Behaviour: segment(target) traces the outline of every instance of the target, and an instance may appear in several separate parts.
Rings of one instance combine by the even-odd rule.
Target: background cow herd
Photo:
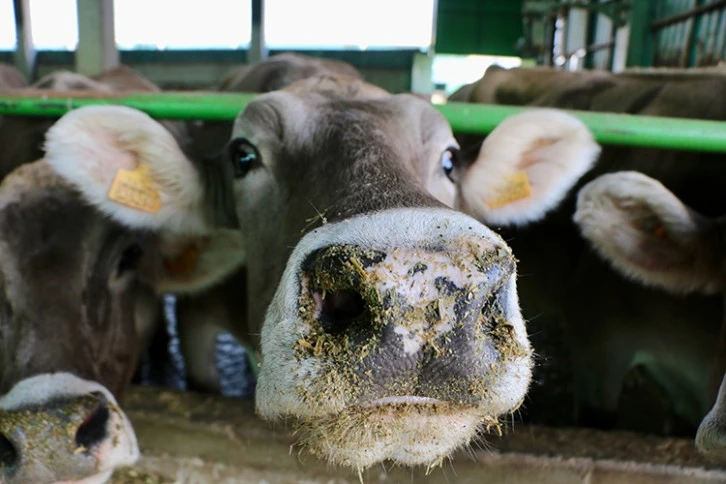
[[[292,417],[304,447],[325,460],[360,471],[386,459],[405,465],[436,466],[484,430],[506,425],[512,417],[533,423],[625,430],[693,437],[702,453],[726,455],[726,328],[724,316],[723,154],[598,145],[583,124],[560,108],[726,121],[726,75],[718,70],[571,73],[541,68],[488,69],[482,79],[452,94],[450,101],[534,107],[504,121],[486,137],[453,133],[444,118],[420,95],[392,94],[365,82],[355,68],[344,63],[284,53],[228,74],[214,90],[262,93],[232,122],[159,122],[136,110],[117,106],[85,107],[55,119],[8,116],[0,118],[0,482],[105,482],[116,468],[132,464],[140,455],[135,433],[121,407],[130,384],[169,365],[163,295],[176,295],[174,320],[189,389],[218,394],[223,387],[218,364],[218,334],[228,331],[260,362],[255,398],[257,414],[269,421]],[[0,89],[90,90],[96,93],[160,90],[123,65],[92,78],[57,71],[29,86],[13,68],[0,64]]]

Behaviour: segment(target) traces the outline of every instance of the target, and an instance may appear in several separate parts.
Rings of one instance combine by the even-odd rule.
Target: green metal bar
[[[124,95],[103,95],[82,91],[60,93],[41,90],[18,90],[10,92],[0,92],[0,115],[8,115],[56,117],[81,106],[104,104],[124,105],[141,110],[158,119],[203,120],[231,121],[243,108],[258,95],[254,94],[196,92],[192,93],[171,92]],[[726,152],[726,122],[594,112],[563,110],[581,119],[593,133],[598,143],[607,144],[667,149],[719,152]],[[503,119],[529,108],[523,107],[461,103],[434,105],[446,118],[456,133],[485,134],[492,131]]]
[[[726,122],[622,114],[567,110],[562,110],[575,116],[584,122],[592,132],[599,143],[605,144],[683,150],[715,152],[726,152]],[[435,107],[447,118],[455,132],[476,134],[492,131],[503,119],[528,108],[494,105],[475,105],[464,103],[449,103]]]
[[[127,95],[119,94],[100,94],[87,91],[65,91],[61,93],[45,90],[22,89],[4,92],[0,90],[0,114],[26,116],[55,117],[60,116],[75,108],[92,105],[122,105],[134,108],[144,112],[155,118],[164,119],[233,120],[245,106],[259,94],[223,93],[195,92],[136,93]]]

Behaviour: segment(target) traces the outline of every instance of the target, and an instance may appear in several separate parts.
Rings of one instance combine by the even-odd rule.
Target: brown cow
[[[12,66],[0,63],[0,91],[6,90],[19,89],[27,86],[27,82],[20,72]],[[0,133],[3,131],[5,123],[5,117],[0,116]],[[3,158],[0,154],[0,178],[4,175],[1,171],[9,172],[9,170],[2,170],[3,162],[2,163]],[[0,141],[2,141],[1,134],[0,136]]]
[[[0,475],[5,483],[45,483],[93,478],[85,482],[103,482],[116,466],[131,464],[139,454],[133,430],[116,401],[123,397],[136,364],[139,348],[136,328],[155,316],[159,297],[149,297],[149,285],[161,291],[203,287],[210,274],[175,272],[174,264],[161,265],[160,251],[173,257],[179,250],[178,245],[165,243],[145,233],[130,231],[85,203],[76,190],[60,179],[43,160],[19,167],[0,184],[0,276],[4,289],[0,295],[0,396]],[[204,232],[203,217],[190,211],[190,220],[173,234],[176,240],[182,233],[187,240],[196,240]],[[157,142],[176,143],[164,128],[159,129]],[[84,150],[82,138],[76,138],[80,150]],[[225,240],[235,242],[235,232]]]
[[[17,167],[23,164],[32,162],[44,156],[42,147],[46,131],[58,118],[6,116],[3,121],[0,117],[0,145],[4,147],[0,152],[0,180]],[[30,88],[56,91],[77,90],[86,90],[104,94],[126,91],[143,92],[158,92],[159,88],[129,67],[121,65],[103,72],[92,78],[69,71],[57,71],[43,77],[34,83]],[[163,314],[160,300],[156,319],[138,318],[146,326],[137,328],[141,348],[148,348],[152,339],[159,327]],[[172,133],[179,142],[186,146],[188,137],[186,125],[180,122],[164,121],[163,126]],[[157,297],[149,287],[148,298]]]
[[[592,255],[571,221],[577,189],[600,174],[623,170],[637,170],[659,180],[687,204],[705,215],[714,216],[726,214],[726,199],[722,197],[723,156],[717,154],[611,146],[604,149],[596,166],[580,179],[573,189],[560,193],[563,203],[548,213],[541,212],[541,222],[524,228],[504,227],[505,222],[492,217],[487,207],[473,199],[466,209],[483,221],[503,226],[500,233],[509,241],[525,275],[519,285],[524,314],[531,318],[543,341],[534,343],[541,353],[562,364],[554,378],[571,371],[580,414],[579,422],[608,428],[620,418],[620,427],[670,433],[661,420],[650,418],[658,413],[649,403],[626,423],[627,414],[617,414],[624,378],[636,366],[644,367],[667,395],[672,415],[667,419],[684,428],[677,433],[692,433],[709,408],[708,377],[721,320],[721,301],[699,295],[677,298],[628,282]],[[530,92],[540,92],[537,96],[523,98],[521,104],[533,107],[551,107],[673,117],[726,120],[726,76],[707,73],[693,77],[686,75],[619,75],[583,74],[581,81],[573,81],[570,73],[562,73],[562,87],[557,87],[558,73],[511,71],[512,80],[520,76],[532,85]],[[458,140],[476,154],[481,138],[460,136]],[[554,393],[548,384],[534,398],[531,409]],[[695,324],[701,329],[679,338],[677,327],[684,331]],[[492,181],[481,187],[483,194],[498,187]],[[538,183],[538,175],[523,167],[533,183]],[[523,197],[511,207],[532,202],[532,197]],[[551,401],[543,410],[567,407]],[[477,160],[477,154],[461,163],[465,167]],[[463,176],[460,183],[464,185],[478,181]],[[563,345],[554,351],[545,345]],[[511,81],[507,86],[523,85]]]
[[[28,85],[24,76],[14,67],[8,64],[0,63],[0,89],[11,89],[22,88]]]
[[[298,421],[309,449],[331,461],[361,469],[386,459],[409,465],[436,465],[458,447],[468,444],[482,425],[496,425],[498,416],[513,411],[522,401],[530,380],[532,360],[526,330],[518,308],[514,259],[504,241],[471,217],[446,207],[455,205],[456,186],[448,179],[457,150],[449,125],[433,107],[411,95],[389,95],[363,82],[321,77],[298,81],[284,90],[264,94],[248,105],[236,120],[225,163],[231,172],[243,240],[247,280],[247,318],[235,332],[260,347],[263,360],[256,396],[258,413],[269,420],[289,416]],[[88,107],[67,114],[48,132],[47,159],[57,172],[76,186],[92,204],[129,227],[154,231],[182,227],[190,221],[188,210],[202,198],[222,201],[228,197],[208,192],[224,190],[225,185],[209,185],[175,146],[157,138],[158,124],[130,109],[119,107]],[[597,154],[597,147],[580,122],[556,112],[520,115],[492,133],[487,142],[495,153],[515,135],[531,137],[507,152],[509,159],[520,157],[533,166],[555,165],[554,171],[593,162],[578,158]],[[149,191],[159,210],[134,209],[106,197],[116,177],[128,169],[139,174],[135,184]],[[552,184],[531,185],[532,194],[543,199]],[[507,193],[488,201],[506,207]]]
[[[184,241],[194,242],[220,220],[205,210],[195,217],[195,204],[188,205],[189,219],[172,231],[174,241],[128,229],[98,212],[43,162],[21,158],[11,163],[19,166],[6,177],[0,186],[0,278],[4,286],[0,296],[0,481],[10,484],[21,482],[46,483],[62,481],[104,482],[115,467],[132,463],[139,454],[133,430],[119,407],[141,351],[159,317],[159,292],[203,288],[211,274],[192,271],[184,266]],[[106,88],[81,76],[63,73],[41,81],[39,86]],[[107,194],[128,203],[134,203],[127,186],[135,175],[129,171],[127,180],[120,180],[116,193]],[[181,141],[161,126],[155,141],[177,146]],[[31,136],[44,137],[43,128],[53,123],[37,118],[35,126],[28,122]],[[219,239],[239,251],[236,231]],[[224,253],[214,244],[204,249],[209,254]],[[236,268],[234,260],[228,260],[229,270]],[[8,136],[9,141],[23,141]]]
[[[637,172],[625,171],[600,176],[580,189],[574,219],[584,236],[601,256],[626,277],[650,286],[661,288],[678,295],[698,292],[706,294],[726,293],[726,266],[724,261],[726,234],[726,219],[705,217],[685,205],[657,180]],[[726,454],[726,316],[725,312],[718,344],[718,352],[709,371],[711,387],[710,396],[712,407],[699,426],[696,442],[699,448],[708,453]],[[691,325],[680,329],[683,347],[699,330],[698,321]]]
[[[350,77],[361,78],[359,71],[349,64],[345,62],[333,59],[318,58],[294,53],[280,53],[258,63],[243,66],[229,73],[221,79],[217,87],[219,91],[248,92],[256,93],[273,91],[281,89],[299,80],[315,76],[330,74]]]

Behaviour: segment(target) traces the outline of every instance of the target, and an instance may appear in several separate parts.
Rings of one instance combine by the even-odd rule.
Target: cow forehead
[[[438,143],[453,139],[451,128],[443,116],[425,101],[408,94],[390,95],[364,90],[350,96],[339,96],[337,91],[325,90],[305,91],[295,90],[272,92],[259,97],[246,108],[236,119],[232,137],[248,137],[255,143],[268,137],[280,141],[307,140],[314,139],[316,132],[352,128],[357,125],[364,125],[403,142],[407,138],[418,143],[431,141]]]

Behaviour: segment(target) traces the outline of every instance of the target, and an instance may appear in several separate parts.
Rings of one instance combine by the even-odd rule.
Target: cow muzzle
[[[83,380],[69,374],[60,373],[33,377],[22,381],[0,400],[0,481],[9,484],[33,482],[39,484],[81,482],[85,484],[93,484],[106,482],[116,467],[131,465],[138,459],[139,451],[134,431],[112,395],[101,385]]]
[[[309,448],[334,462],[362,468],[388,458],[404,464],[434,464],[471,439],[482,425],[496,425],[498,416],[514,409],[522,401],[531,377],[531,349],[518,305],[514,259],[508,247],[493,233],[464,215],[445,212],[446,218],[429,215],[425,221],[417,210],[400,210],[409,216],[382,221],[383,215],[366,219],[352,231],[374,235],[390,229],[382,242],[373,237],[367,242],[339,231],[301,257],[295,275],[295,306],[285,305],[287,295],[280,288],[265,323],[289,327],[295,337],[285,355],[279,338],[269,352],[270,327],[263,329],[263,367],[258,388],[258,409],[265,418],[288,414],[298,418]],[[273,371],[284,368],[286,376],[266,374],[265,367],[271,364]],[[374,218],[379,226],[365,228]],[[385,228],[397,220],[402,226]]]

